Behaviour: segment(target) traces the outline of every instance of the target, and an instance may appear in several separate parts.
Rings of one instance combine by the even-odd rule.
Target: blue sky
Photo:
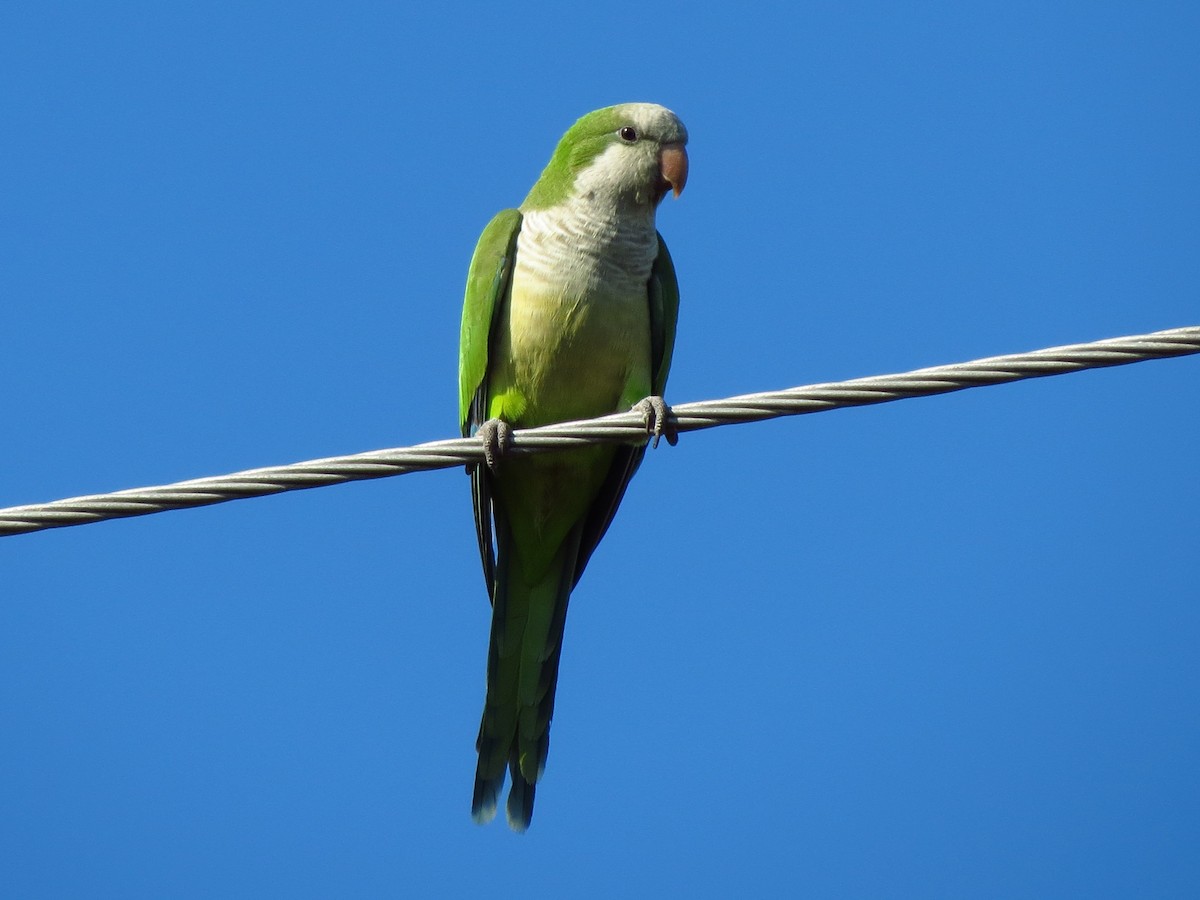
[[[1194,357],[695,434],[650,454],[571,604],[550,759],[530,832],[475,826],[468,815],[489,616],[475,549],[466,477],[443,471],[0,540],[0,884],[8,896],[653,896],[1186,896],[1200,892],[1200,589],[1197,585],[1200,360]],[[691,130],[689,188],[658,217],[679,271],[684,303],[668,399],[679,403],[1200,323],[1199,10],[1191,3],[846,3],[731,5],[616,3],[402,11],[394,4],[250,4],[7,4],[0,14],[0,222],[1,506],[28,503],[454,436],[461,285],[476,236],[493,213],[522,199],[564,129],[584,111],[627,99],[671,106]]]

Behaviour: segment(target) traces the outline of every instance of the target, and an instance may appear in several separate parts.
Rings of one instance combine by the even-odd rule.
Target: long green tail
[[[571,530],[541,577],[533,581],[524,575],[504,518],[497,517],[497,556],[487,679],[487,693],[477,743],[478,759],[471,815],[482,824],[494,818],[507,767],[512,781],[506,808],[508,823],[516,831],[525,831],[532,818],[536,784],[545,768],[565,621],[570,593],[575,583],[582,525]]]

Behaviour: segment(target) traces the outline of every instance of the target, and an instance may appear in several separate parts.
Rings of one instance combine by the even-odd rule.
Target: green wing
[[[477,244],[469,269],[461,326],[459,368],[460,426],[463,437],[471,436],[486,419],[488,402],[488,368],[494,323],[507,300],[522,217],[517,209],[508,209],[497,214],[486,227]],[[485,466],[470,466],[475,524],[483,571],[490,599],[495,599],[495,557],[492,525],[491,484]]]
[[[486,227],[478,242],[470,264],[461,324],[459,367],[460,427],[464,437],[469,436],[486,418],[487,373],[489,358],[489,345],[496,314],[507,298],[522,216],[517,209],[507,209],[497,214]]]
[[[658,251],[647,286],[651,331],[651,359],[652,385],[655,396],[663,396],[669,374],[676,334],[679,303],[679,288],[672,260],[660,233],[658,237]],[[589,511],[583,529],[572,585],[577,584],[592,553],[608,529],[630,481],[643,460],[647,444],[618,445],[607,476]]]
[[[658,253],[654,263],[648,287],[650,307],[652,335],[653,391],[658,396],[664,395],[675,343],[679,304],[679,289],[674,266],[664,241],[659,233],[658,238]]]

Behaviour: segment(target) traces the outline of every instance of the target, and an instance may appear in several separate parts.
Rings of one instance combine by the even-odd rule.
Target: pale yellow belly
[[[515,283],[506,313],[501,319],[491,383],[493,401],[490,413],[521,427],[588,417],[624,410],[651,392],[649,307],[644,292],[638,297],[597,294],[586,301],[559,293],[543,291],[524,291]]]

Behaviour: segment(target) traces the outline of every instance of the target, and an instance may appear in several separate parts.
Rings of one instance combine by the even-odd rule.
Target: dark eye
[[[620,128],[618,132],[619,137],[624,141],[630,143],[636,142],[638,138],[638,131],[632,126],[627,125]]]

